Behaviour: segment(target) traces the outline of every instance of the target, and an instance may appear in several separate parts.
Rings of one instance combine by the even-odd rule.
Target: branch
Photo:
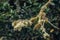
[[[47,22],[54,28],[59,30],[60,28],[59,28],[54,25],[49,21]]]

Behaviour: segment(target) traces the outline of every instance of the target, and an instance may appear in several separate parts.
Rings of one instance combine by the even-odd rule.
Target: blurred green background
[[[39,31],[32,31],[32,28],[28,27],[30,28],[23,28],[21,32],[19,31],[14,31],[12,26],[12,22],[15,20],[22,19],[29,19],[36,16],[37,15],[38,15],[40,8],[47,2],[49,1],[47,0],[0,0],[0,40],[28,40],[26,39],[32,40],[32,38],[35,38],[33,40],[44,40],[43,36],[42,38],[42,33]],[[46,14],[49,19],[49,21],[55,25],[60,28],[60,0],[53,0],[46,10],[45,9]],[[45,23],[46,28],[45,26],[46,30],[46,32],[48,32],[51,36],[52,40],[60,40],[60,30],[55,29],[51,26],[52,25],[46,24]],[[54,30],[54,32],[50,33],[49,31],[52,29],[54,29]],[[34,24],[31,26],[34,27]]]

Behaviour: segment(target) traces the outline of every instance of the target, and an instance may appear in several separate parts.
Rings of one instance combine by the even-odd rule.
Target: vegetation
[[[0,40],[60,40],[60,26],[59,28],[60,24],[60,16],[59,18],[60,12],[60,0],[0,0]]]

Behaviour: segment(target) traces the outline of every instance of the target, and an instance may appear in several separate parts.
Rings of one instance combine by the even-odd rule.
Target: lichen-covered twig
[[[31,24],[33,23],[28,20],[17,20],[13,22],[12,25],[14,27],[14,31],[15,30],[21,31],[22,27],[27,27],[33,25]]]
[[[34,27],[33,30],[39,29],[40,27],[41,32],[42,30],[43,36],[46,40],[47,36],[49,38],[47,40],[51,39],[50,38],[50,36],[46,31],[44,27],[44,23],[47,22],[53,26],[54,28],[59,29],[57,27],[53,25],[50,21],[49,22],[47,16],[46,18],[46,13],[44,12],[46,8],[47,10],[48,5],[50,4],[52,0],[48,0],[48,2],[41,7],[39,14],[35,17],[32,18],[28,20],[29,19],[25,20],[21,20],[17,21],[19,20],[13,22],[12,24],[14,27],[14,29],[19,30],[23,29],[21,28],[23,27],[27,27],[29,24],[31,26],[35,21],[35,19],[36,21],[38,17],[38,19],[37,23]]]

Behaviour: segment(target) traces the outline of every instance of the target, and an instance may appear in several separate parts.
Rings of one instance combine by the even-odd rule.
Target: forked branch
[[[44,13],[45,9],[47,9],[48,5],[50,4],[52,0],[48,0],[48,2],[42,6],[40,10],[38,15],[37,16],[32,18],[28,20],[29,19],[23,20],[19,20],[18,22],[18,20],[13,22],[12,25],[13,27],[14,25],[14,29],[19,30],[21,31],[22,27],[26,27],[30,25],[30,26],[38,19],[37,23],[34,27],[33,30],[39,29],[40,27],[41,32],[42,30],[43,36],[46,40],[46,35],[47,36],[50,37],[50,36],[46,31],[44,27],[44,23],[47,22],[54,27],[54,28],[59,29],[59,28],[55,26],[50,22],[46,16],[46,15],[45,11]],[[47,39],[48,40],[49,40],[49,38]]]

